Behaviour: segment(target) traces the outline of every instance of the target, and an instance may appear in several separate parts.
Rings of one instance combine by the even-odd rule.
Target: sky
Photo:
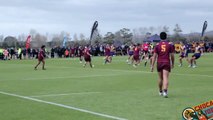
[[[123,28],[128,28],[132,30],[136,28],[153,26],[154,27],[164,26],[164,25],[168,26],[171,34],[174,28],[175,24],[179,24],[183,32],[184,33],[197,32],[201,32],[203,22],[206,20],[208,21],[208,26],[207,30],[213,30],[213,25],[211,25],[211,21],[213,21],[213,0],[0,0],[0,35],[7,35],[16,36],[22,34],[29,34],[30,29],[34,29],[38,32],[44,34],[48,33],[51,34],[60,33],[61,31],[65,31],[71,34],[78,34],[82,33],[88,37],[90,33],[92,25],[95,20],[99,22],[98,28],[101,34],[104,35],[108,32],[115,32]]]

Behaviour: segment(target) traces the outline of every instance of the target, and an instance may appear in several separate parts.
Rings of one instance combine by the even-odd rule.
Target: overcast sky
[[[183,33],[196,32],[201,32],[203,22],[206,20],[208,21],[208,26],[207,30],[213,30],[213,25],[210,24],[213,20],[213,0],[0,0],[0,34],[17,36],[19,34],[29,34],[30,29],[34,29],[38,32],[44,34],[47,32],[50,33],[59,33],[62,31],[68,32],[72,35],[76,33],[78,34],[83,33],[88,37],[93,23],[96,19],[99,23],[98,27],[102,35],[109,31],[114,32],[124,27],[132,29],[142,27],[148,27],[152,26],[156,27],[165,25],[169,26],[170,34],[174,28],[175,24],[179,24],[183,31]]]

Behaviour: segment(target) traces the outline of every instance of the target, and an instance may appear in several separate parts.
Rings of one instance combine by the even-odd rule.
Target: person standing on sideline
[[[154,50],[153,60],[152,63],[151,67],[151,71],[152,73],[154,69],[154,65],[157,58],[157,68],[159,79],[158,83],[159,89],[159,95],[164,96],[166,98],[168,98],[168,90],[169,78],[169,74],[171,70],[171,68],[174,68],[174,50],[171,44],[170,45],[168,41],[166,41],[167,37],[167,34],[165,32],[161,32],[160,34],[161,42],[158,44],[156,46]]]
[[[36,71],[38,66],[42,61],[42,70],[47,70],[44,68],[45,64],[45,45],[42,45],[40,50],[38,54],[38,62],[36,66],[34,68]]]

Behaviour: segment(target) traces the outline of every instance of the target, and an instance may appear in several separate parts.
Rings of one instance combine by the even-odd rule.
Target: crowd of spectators
[[[20,59],[36,59],[39,51],[39,48],[28,48],[30,49],[22,48],[8,48],[6,49],[0,49],[0,58],[1,60]],[[78,57],[80,53],[78,52],[82,51],[79,49],[84,49],[84,46],[80,46],[64,47],[57,46],[46,50],[46,57],[49,58],[54,58],[73,57]],[[97,45],[93,46],[90,46],[90,51],[93,56],[104,56],[105,45]],[[116,55],[121,55],[119,56],[127,55],[127,51],[129,47],[128,45],[121,45],[119,46],[115,46]],[[204,48],[204,52],[213,52],[213,43],[209,42],[205,42],[207,43],[203,43]],[[189,43],[190,49],[192,53],[193,51],[193,44],[195,43]]]

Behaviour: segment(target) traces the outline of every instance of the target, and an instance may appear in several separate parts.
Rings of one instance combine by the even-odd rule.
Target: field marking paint
[[[52,77],[38,78],[30,78],[18,79],[21,80],[43,80],[48,79],[46,80],[55,79],[71,78],[80,78],[95,77],[113,76],[126,75],[128,74],[124,73],[120,73],[118,74],[114,74],[98,75],[94,75],[78,76],[66,76],[58,77],[54,77],[50,78]],[[151,74],[156,73],[157,72],[152,72],[154,73],[147,71],[139,71],[129,70],[113,69],[103,69],[97,68],[92,70],[100,70],[104,71],[105,70],[109,71],[122,72],[132,73],[136,73]],[[208,77],[213,78],[213,76],[209,75],[199,74],[187,74],[175,73],[171,73],[171,75],[187,76],[202,77]],[[59,68],[70,68],[81,69],[83,68],[77,67],[56,67]],[[49,68],[54,68],[57,66],[52,66]],[[0,80],[1,81],[6,81],[4,80]]]
[[[140,71],[128,70],[114,69],[105,69],[95,68],[91,70],[100,70],[104,71],[105,70],[119,72],[130,72],[128,73],[132,72],[130,73],[137,73],[135,72],[142,73],[140,72],[145,73],[151,73],[153,72],[145,71]],[[72,68],[79,69],[83,69],[80,67],[66,67],[62,66],[64,67],[51,66],[50,68],[61,68],[68,69]],[[135,69],[137,69],[136,67]],[[139,69],[140,69],[140,68],[139,67]]]
[[[103,117],[112,119],[117,120],[126,120],[128,119],[118,117],[105,114],[100,113],[87,110],[71,106],[61,104],[47,101],[42,100],[38,99],[25,96],[23,96],[15,94],[5,92],[1,91],[0,90],[0,94],[4,94],[4,95],[16,97],[28,100],[37,102],[42,103],[43,103],[56,106],[60,107],[74,110],[86,113],[92,114],[94,115]]]
[[[102,70],[107,70],[114,71],[118,71],[123,72],[121,71],[126,72],[136,72],[134,73],[138,72],[136,73],[142,73],[147,74],[145,73],[149,74],[157,73],[155,72],[141,71],[137,71],[129,70],[130,71],[126,70],[120,70],[116,69],[118,70],[114,69],[99,69]],[[184,76],[193,76],[206,77],[213,77],[213,76],[209,75],[199,74],[187,74],[175,73],[171,73],[171,75],[175,75]]]
[[[119,73],[115,74],[108,74],[100,75],[102,74],[96,75],[92,75],[78,76],[66,76],[52,77],[46,77],[40,78],[42,77],[38,78],[29,78],[15,79],[11,79],[11,81],[18,80],[27,80],[25,81],[30,80],[51,80],[58,79],[73,78],[84,78],[95,77],[99,77],[112,76],[127,75],[126,73]],[[1,81],[8,81],[6,80],[0,80]]]
[[[124,74],[106,74],[104,75],[92,75],[78,76],[69,76],[55,77],[51,77],[37,78],[30,78],[20,79],[23,80],[42,80],[46,79],[47,80],[54,79],[58,79],[71,78],[82,78],[95,77],[102,77],[109,76],[113,76],[126,75]]]
[[[98,69],[100,68],[96,69],[97,70],[106,70],[110,71],[123,72],[139,73],[142,73],[147,74],[145,73],[150,74],[155,73],[157,72],[142,71],[138,71],[128,70],[114,69]],[[171,73],[171,75],[187,76],[191,76],[206,77],[211,77],[212,79],[213,76],[209,75],[201,74],[187,74],[175,73]],[[75,67],[56,67],[59,68],[74,68],[79,69],[81,68]]]
[[[185,74],[175,73],[171,73],[171,75],[175,75],[184,76],[188,76],[192,77],[190,76],[203,77],[208,77],[212,78],[213,76],[209,75],[207,75],[201,74],[203,75],[199,74]]]
[[[61,96],[74,95],[81,95],[90,94],[94,94],[103,93],[101,92],[81,92],[77,93],[71,93],[57,94],[51,94],[43,95],[29,96],[30,97],[37,97],[35,98],[40,97],[50,97]]]

